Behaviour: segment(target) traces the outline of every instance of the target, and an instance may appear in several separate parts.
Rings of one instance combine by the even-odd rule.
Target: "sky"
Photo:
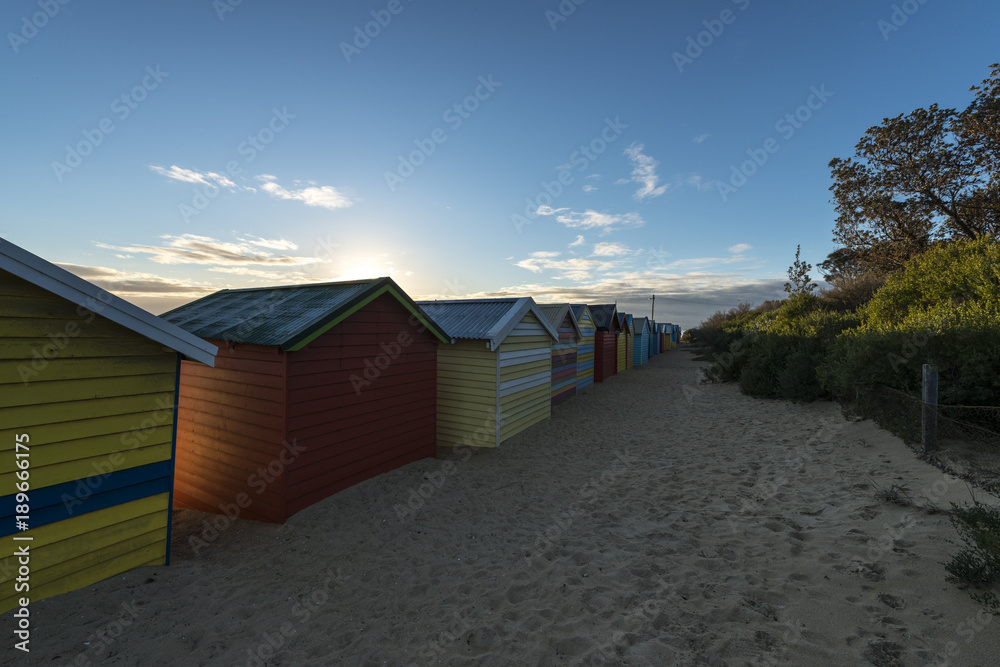
[[[817,265],[834,249],[829,160],[850,156],[866,128],[929,104],[963,108],[997,56],[1000,4],[967,0],[619,2],[592,0],[538,0],[314,2],[246,0],[150,1],[6,0],[0,10],[7,46],[0,65],[5,133],[0,154],[0,236],[157,314],[220,289],[390,276],[415,299],[532,296],[539,302],[618,303],[620,310],[691,328],[718,309],[779,297],[798,244],[805,260]]]

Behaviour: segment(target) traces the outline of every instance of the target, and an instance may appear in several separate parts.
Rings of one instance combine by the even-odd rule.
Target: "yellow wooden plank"
[[[109,456],[92,457],[42,466],[31,465],[31,487],[36,489],[72,481],[94,475],[111,466],[115,470],[121,470],[157,462],[171,460],[172,446],[168,443],[119,452],[119,465]],[[16,478],[14,472],[0,474],[0,494],[5,495],[14,492]]]
[[[129,415],[144,412],[156,423],[156,412],[160,415],[159,422],[172,421],[173,399],[173,391],[166,393],[120,396],[58,403],[50,402],[34,405],[11,408],[5,416],[8,427],[27,430],[36,425],[60,423],[117,415]]]
[[[153,430],[161,428],[172,429],[172,410],[164,410],[162,414],[146,411],[122,415],[114,415],[90,419],[77,420],[72,422],[38,425],[26,429],[9,426],[6,422],[0,433],[0,452],[10,451],[14,449],[13,432],[27,432],[34,443],[53,443],[111,434],[126,434],[123,443],[127,447],[135,446],[130,434],[140,430],[149,437],[153,437]]]
[[[171,429],[157,428],[148,434],[141,432],[126,434],[126,443],[122,442],[122,434],[112,434],[55,443],[39,443],[32,445],[30,459],[32,467],[40,467],[73,460],[95,457],[106,457],[116,452],[127,451],[139,444],[144,446],[169,445],[171,441]],[[15,457],[9,454],[0,458],[0,474],[17,470]]]
[[[52,381],[93,377],[106,377],[131,376],[152,373],[164,373],[175,368],[176,353],[164,351],[162,355],[150,356],[94,358],[72,359],[57,358],[49,361],[37,360],[31,362],[14,360],[0,360],[0,384],[24,384],[37,381]]]
[[[511,366],[501,369],[500,379],[501,383],[518,378],[527,377],[539,373],[551,371],[552,365],[551,358],[533,362]]]
[[[46,359],[118,356],[146,356],[159,354],[164,346],[152,340],[136,336],[129,338],[102,338],[66,337],[56,336],[54,340],[50,338],[8,338],[0,339],[0,359],[36,359],[36,353]]]
[[[26,384],[21,383],[0,385],[0,405],[11,407],[44,403],[57,403],[63,401],[80,400],[173,391],[175,384],[175,374],[172,367],[170,372],[111,378],[85,378],[52,382],[37,381]]]

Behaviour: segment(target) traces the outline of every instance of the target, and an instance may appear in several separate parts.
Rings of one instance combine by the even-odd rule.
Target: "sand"
[[[34,629],[31,658],[5,647],[4,664],[238,665],[1000,665],[1000,631],[967,594],[946,582],[942,564],[956,548],[948,518],[879,500],[869,479],[886,488],[898,483],[941,506],[969,498],[965,484],[918,460],[905,445],[868,422],[847,422],[833,403],[797,404],[744,398],[733,385],[698,385],[698,365],[683,348],[657,356],[647,365],[589,388],[498,450],[447,450],[440,459],[417,462],[328,498],[277,526],[186,511],[175,512],[172,566],[141,568],[76,592],[32,604]]]

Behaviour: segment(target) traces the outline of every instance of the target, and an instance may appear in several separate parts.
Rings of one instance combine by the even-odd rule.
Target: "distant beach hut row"
[[[649,356],[670,348],[675,328],[619,312],[614,304],[537,304],[529,297],[415,302],[390,278],[266,288],[222,290],[156,317],[0,238],[0,287],[5,303],[0,319],[0,398],[4,411],[0,537],[0,613],[20,604],[12,580],[17,573],[14,532],[32,547],[31,600],[83,587],[138,566],[168,563],[172,507],[189,508],[276,523],[343,489],[421,458],[434,457],[438,446],[496,447],[551,415],[552,406],[649,360]],[[18,492],[30,494],[30,514],[22,523]]]

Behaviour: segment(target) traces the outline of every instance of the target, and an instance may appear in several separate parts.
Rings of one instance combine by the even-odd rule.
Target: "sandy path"
[[[967,595],[945,582],[942,564],[955,548],[944,540],[955,536],[946,518],[878,501],[866,475],[885,487],[900,483],[942,505],[968,497],[964,484],[915,459],[903,444],[868,423],[847,423],[833,404],[798,405],[748,399],[730,385],[696,385],[697,371],[689,353],[679,350],[660,355],[646,366],[612,379],[557,407],[554,416],[495,451],[450,452],[447,459],[423,461],[368,481],[302,512],[281,527],[238,520],[215,536],[203,522],[213,516],[181,511],[175,515],[173,566],[139,569],[86,589],[35,604],[32,664],[225,665],[564,665],[853,665],[1000,665],[1000,632]],[[20,654],[5,649],[4,663],[25,662]],[[196,548],[192,536],[207,540]]]

